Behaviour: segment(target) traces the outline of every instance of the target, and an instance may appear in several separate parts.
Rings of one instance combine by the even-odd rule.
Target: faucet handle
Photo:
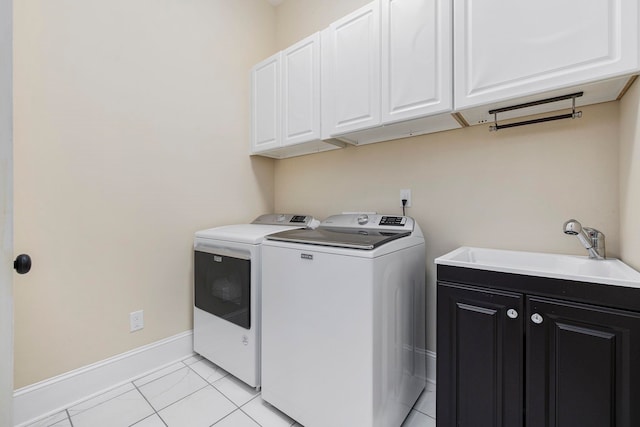
[[[596,229],[587,227],[583,227],[583,229],[587,234],[591,241],[592,246],[602,258],[606,258],[605,253],[605,235],[600,231]]]
[[[596,229],[588,227],[583,227],[583,229],[587,234],[590,238],[595,239],[602,237],[604,237],[604,233]]]

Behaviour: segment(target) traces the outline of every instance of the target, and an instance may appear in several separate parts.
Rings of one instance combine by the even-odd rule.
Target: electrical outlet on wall
[[[137,330],[143,329],[144,325],[143,309],[138,311],[132,312],[130,314],[130,332],[139,331]]]
[[[401,207],[402,205],[402,200],[407,200],[405,207],[411,207],[411,190],[409,189],[401,189],[400,192],[400,197]]]

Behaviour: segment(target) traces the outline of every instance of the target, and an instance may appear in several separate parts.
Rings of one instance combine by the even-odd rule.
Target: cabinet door
[[[322,68],[324,88],[323,109],[323,133],[334,136],[379,125],[380,121],[380,9],[379,0],[377,0],[331,24],[322,34]]]
[[[632,73],[639,67],[638,15],[638,0],[540,0],[536,1],[490,0],[465,0],[454,3],[455,109],[480,105]]]
[[[282,141],[283,146],[320,139],[320,34],[316,33],[311,36],[297,43],[284,51],[282,55],[283,122]]]
[[[382,123],[388,123],[420,117],[452,110],[452,41],[451,0],[382,0]]]
[[[280,52],[254,66],[251,73],[252,87],[252,100],[251,153],[257,153],[276,148],[280,146],[280,109],[281,101],[280,86],[281,82],[280,69]]]
[[[528,297],[526,331],[527,338],[526,395],[526,425],[545,427],[628,427],[640,425],[640,314],[600,307],[534,297]]]
[[[437,293],[437,401],[437,426],[442,427],[476,427],[481,426],[504,427],[522,427],[523,415],[523,347],[524,343],[522,317],[524,301],[520,294],[448,284],[439,283]]]

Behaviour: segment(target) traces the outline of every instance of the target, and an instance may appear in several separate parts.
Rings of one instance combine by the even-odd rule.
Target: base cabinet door
[[[441,427],[640,427],[640,288],[608,285],[446,266],[439,265],[437,289],[437,373],[436,424]]]
[[[631,312],[537,297],[527,297],[526,344],[526,425],[544,427],[628,427],[640,425],[640,313]]]
[[[437,342],[438,353],[437,364],[437,426],[445,427],[521,427],[523,419],[523,347],[524,343],[522,318],[524,299],[521,294],[450,284],[438,283]]]

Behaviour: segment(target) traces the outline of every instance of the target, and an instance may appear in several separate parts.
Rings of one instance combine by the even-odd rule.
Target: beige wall
[[[490,133],[487,125],[364,146],[278,161],[275,166],[276,210],[291,211],[305,210],[320,218],[343,211],[361,210],[400,214],[399,189],[412,189],[413,207],[406,212],[417,220],[426,236],[427,248],[428,326],[428,349],[435,350],[435,258],[462,245],[587,255],[577,239],[562,234],[563,221],[573,217],[606,233],[609,256],[620,255],[618,180],[619,149],[618,144],[619,104],[614,102],[584,108],[583,119],[556,122]],[[329,24],[333,9],[343,11],[343,3],[339,0],[317,2],[288,0],[278,7],[278,47],[282,48]],[[352,1],[352,10],[367,1]]]
[[[15,252],[31,253],[34,264],[31,274],[15,278],[15,386],[21,387],[173,335],[192,328],[192,237],[195,230],[223,224],[249,221],[260,213],[273,210],[273,160],[248,157],[249,131],[249,69],[254,64],[275,50],[275,10],[264,0],[227,1],[223,0],[65,0],[59,1],[29,0],[15,2]],[[129,312],[144,309],[145,329],[129,334]]]
[[[636,81],[630,90],[621,101],[620,128],[620,217],[621,242],[620,254],[623,260],[640,271],[640,83]]]
[[[281,50],[289,46],[311,34],[326,28],[330,23],[370,2],[371,0],[286,0],[277,7],[277,16],[276,37],[278,50]]]
[[[618,217],[618,103],[608,103],[585,108],[583,119],[550,123],[491,133],[487,125],[317,154],[278,161],[275,168],[276,210],[291,211],[305,210],[320,218],[343,211],[375,211],[400,215],[399,189],[412,189],[413,206],[406,212],[417,220],[426,236],[427,249],[428,323],[428,349],[435,350],[435,258],[462,245],[587,255],[577,239],[562,234],[563,221],[573,217],[606,233],[609,256],[619,255]]]

